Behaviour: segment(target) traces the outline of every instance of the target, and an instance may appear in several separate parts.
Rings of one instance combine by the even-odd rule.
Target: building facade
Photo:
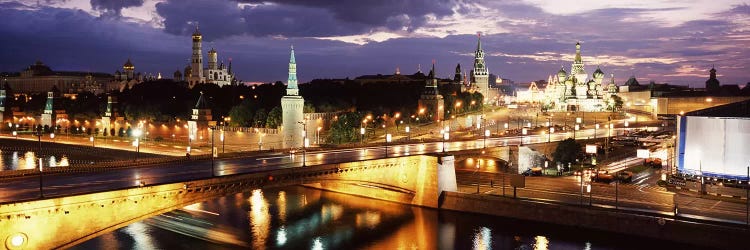
[[[542,103],[547,110],[554,111],[587,111],[592,112],[599,111],[603,111],[614,105],[611,96],[617,94],[617,87],[614,82],[614,75],[611,75],[611,80],[608,85],[603,85],[604,77],[604,72],[598,67],[594,72],[591,79],[589,79],[584,67],[581,55],[581,47],[580,43],[576,43],[576,53],[569,73],[562,68],[554,75],[548,76],[548,82],[543,94],[531,101]]]
[[[97,94],[105,92],[108,85],[113,79],[112,75],[105,73],[87,72],[65,71],[54,71],[49,67],[40,61],[36,62],[20,72],[10,73],[3,73],[0,79],[4,85],[8,84],[15,94],[26,94],[45,93],[51,91],[53,87],[63,94],[86,92],[87,91]]]
[[[215,84],[221,86],[234,84],[236,80],[232,71],[231,58],[227,68],[222,61],[222,63],[218,63],[218,52],[213,48],[207,53],[208,57],[208,67],[203,67],[202,40],[202,36],[197,27],[191,37],[192,41],[192,53],[189,65],[184,69],[184,74],[179,76],[188,82],[188,86],[192,89],[195,85],[204,83]],[[177,78],[177,74],[175,72],[175,78]]]

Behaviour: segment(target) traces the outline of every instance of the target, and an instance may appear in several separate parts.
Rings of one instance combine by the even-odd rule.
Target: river
[[[296,186],[282,188],[262,189],[227,196],[195,204],[143,220],[104,234],[76,246],[72,249],[236,249],[240,248],[257,249],[649,249],[656,248],[679,249],[695,249],[695,247],[649,239],[539,223],[467,213],[435,210]]]

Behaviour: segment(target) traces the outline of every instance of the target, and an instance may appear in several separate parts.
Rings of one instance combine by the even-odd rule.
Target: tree
[[[252,123],[254,114],[252,110],[253,110],[254,106],[250,99],[246,99],[239,104],[231,108],[229,112],[229,117],[230,115],[232,125],[248,127],[253,125]]]
[[[608,109],[612,111],[613,112],[615,112],[622,109],[623,102],[622,98],[616,95],[612,95],[610,100],[608,104]]]
[[[261,108],[256,111],[253,119],[255,128],[256,127],[264,127],[267,119],[267,113],[265,109]]]
[[[280,106],[275,106],[268,114],[266,120],[266,127],[271,128],[277,128],[281,126],[282,120],[282,111]]]
[[[354,142],[358,140],[359,136],[359,129],[363,116],[362,114],[355,112],[349,112],[340,115],[338,119],[333,121],[331,125],[330,132],[328,136],[328,141],[335,143],[343,143]]]
[[[575,140],[571,138],[560,141],[553,155],[555,161],[565,164],[571,163],[576,161],[578,155],[582,153],[581,145]]]
[[[315,106],[311,103],[308,102],[304,104],[303,108],[303,112],[306,113],[315,113]]]

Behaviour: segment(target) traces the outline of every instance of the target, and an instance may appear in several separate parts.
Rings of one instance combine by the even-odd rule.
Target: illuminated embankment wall
[[[442,191],[456,191],[456,182],[452,156],[434,156],[420,155],[365,161],[314,166],[302,168],[290,168],[257,173],[218,177],[210,179],[142,187],[33,201],[4,204],[0,205],[0,238],[3,249],[48,249],[69,247],[138,220],[201,201],[259,188],[308,184],[317,185],[322,188],[333,187],[337,191],[427,207],[438,207],[438,201]]]

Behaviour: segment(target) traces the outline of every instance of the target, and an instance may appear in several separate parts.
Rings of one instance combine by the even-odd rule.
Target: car
[[[593,177],[592,180],[596,182],[600,182],[609,183],[614,180],[614,176],[610,174],[606,173],[599,173]]]
[[[525,176],[541,176],[542,174],[542,168],[540,167],[535,167],[528,169],[522,173]]]
[[[632,181],[633,173],[629,171],[620,171],[622,172],[618,172],[617,175],[618,180],[622,181],[623,182],[630,182]]]

